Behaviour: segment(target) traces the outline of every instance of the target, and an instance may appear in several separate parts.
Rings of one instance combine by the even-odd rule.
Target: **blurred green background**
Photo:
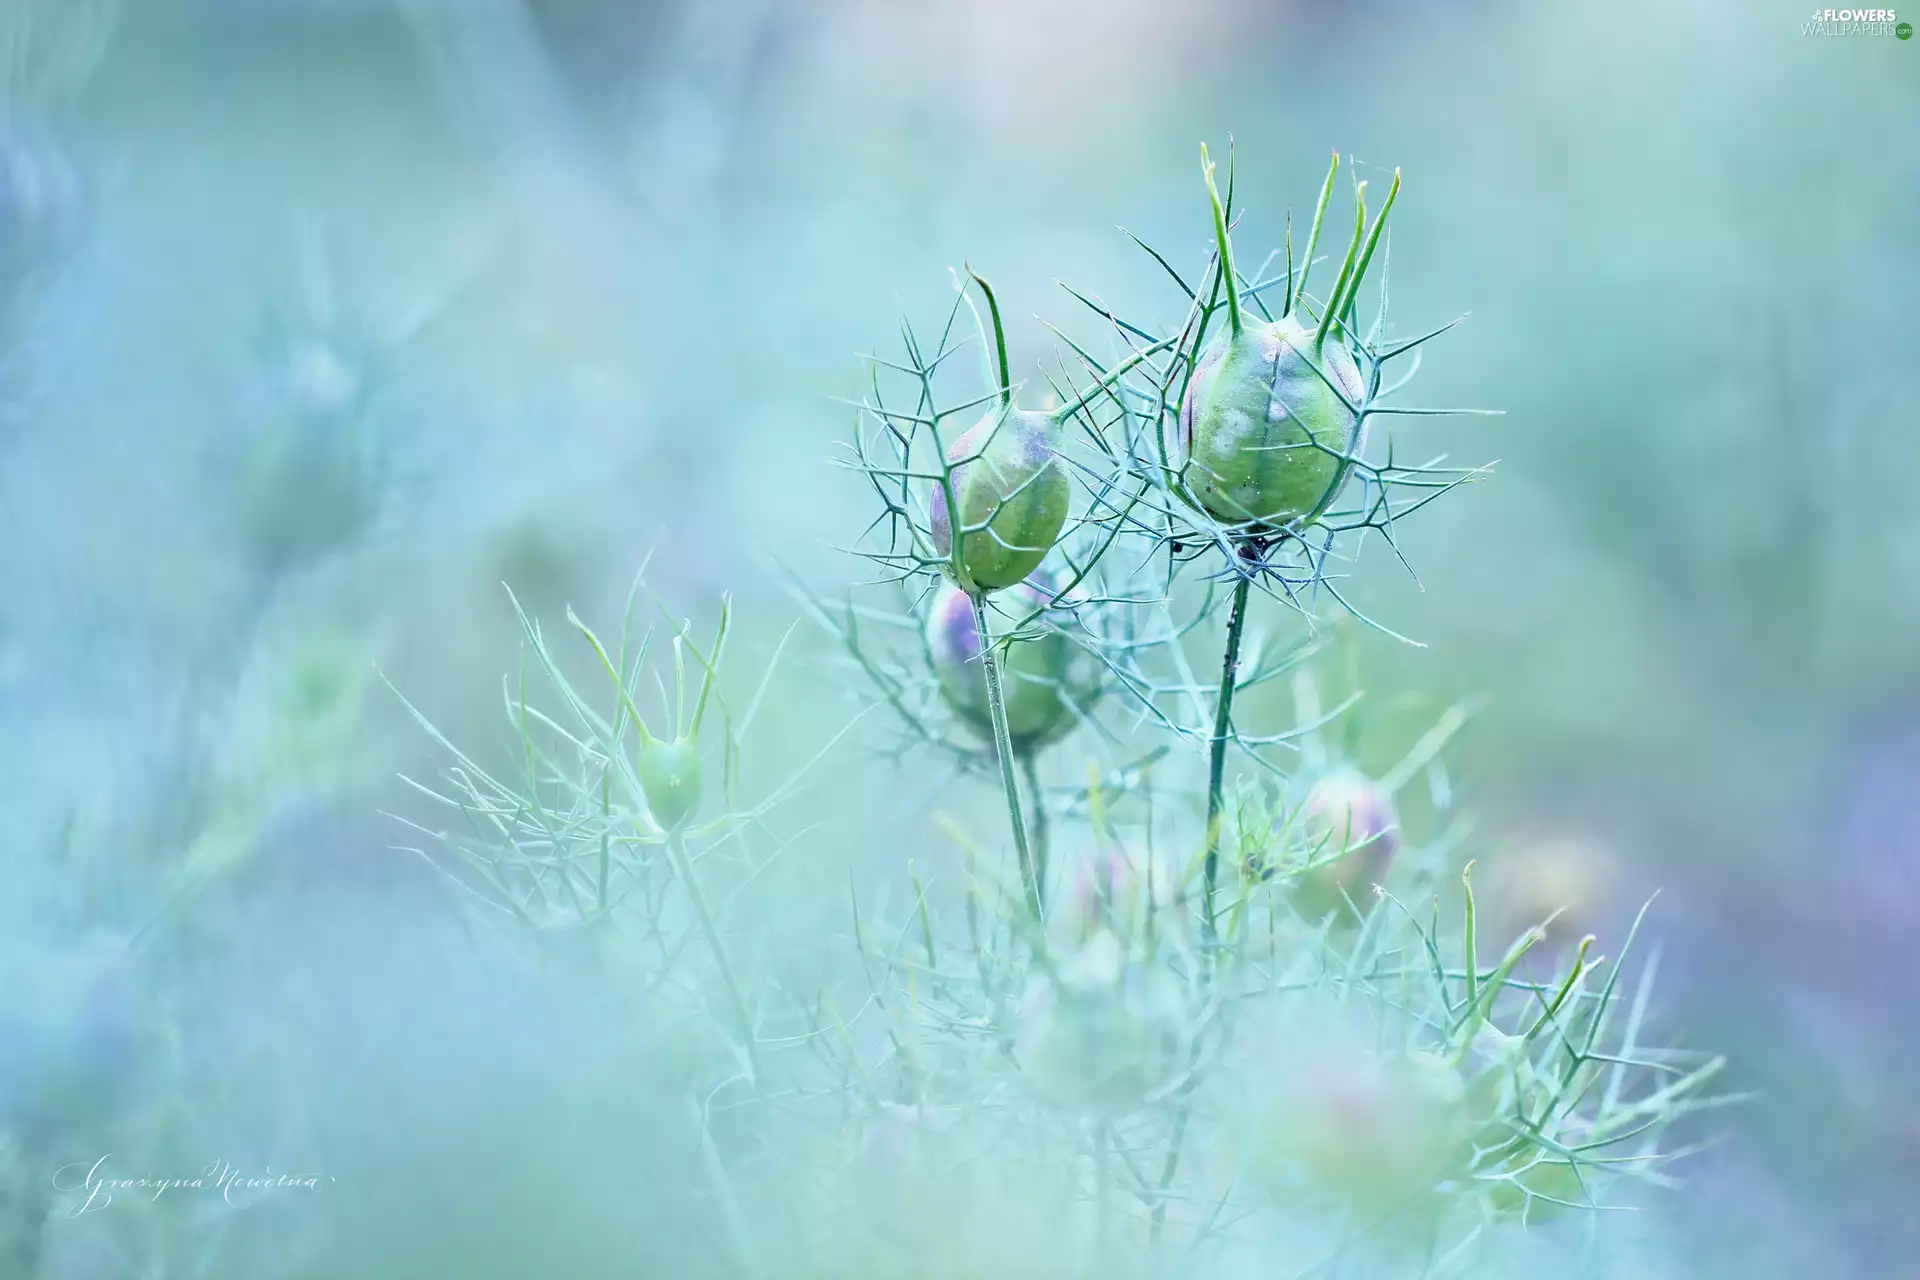
[[[1270,3],[485,0],[4,0],[12,72],[5,116],[5,358],[0,387],[0,906],[7,1106],[131,1170],[159,1150],[331,1180],[239,1215],[181,1196],[142,1209],[171,1270],[136,1271],[119,1234],[55,1222],[50,1275],[681,1275],[677,1128],[656,1113],[681,1067],[636,1027],[556,1003],[472,952],[390,811],[438,758],[379,675],[462,740],[499,742],[498,681],[519,651],[502,579],[538,614],[612,618],[649,547],[654,587],[695,613],[737,590],[747,651],[764,656],[795,608],[774,560],[827,587],[863,572],[835,550],[865,524],[855,484],[829,464],[868,352],[893,343],[897,314],[938,315],[963,257],[994,276],[1026,371],[1054,349],[1035,315],[1072,317],[1064,279],[1133,314],[1176,320],[1181,303],[1115,223],[1190,264],[1208,247],[1197,143],[1233,140],[1242,236],[1266,246],[1312,198],[1333,146],[1375,175],[1404,168],[1390,264],[1396,318],[1411,329],[1472,315],[1427,356],[1421,402],[1500,406],[1504,418],[1421,420],[1408,447],[1499,468],[1401,531],[1417,582],[1376,545],[1361,565],[1360,600],[1426,648],[1365,641],[1368,687],[1492,699],[1453,754],[1487,865],[1518,918],[1545,899],[1615,922],[1657,889],[1664,1017],[1757,1090],[1671,1202],[1674,1275],[1904,1275],[1919,1241],[1920,1111],[1910,1068],[1920,1034],[1920,542],[1920,46],[1888,38],[1808,36],[1803,4]],[[805,937],[839,907],[849,866],[880,872],[943,858],[911,804],[879,810],[857,752],[818,773],[795,818],[776,936]],[[104,1061],[128,1051],[98,1037],[85,975],[90,946],[166,928],[146,991],[170,1002],[133,1078],[37,1080],[21,1046],[58,1030]],[[754,746],[769,777],[807,758],[851,709],[806,676],[806,648]]]

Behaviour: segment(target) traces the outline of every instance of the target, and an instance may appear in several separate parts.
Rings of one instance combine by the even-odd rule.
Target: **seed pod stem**
[[[1214,165],[1203,142],[1202,147],[1203,174],[1212,206],[1219,256],[1220,277],[1225,289],[1231,333],[1237,336],[1243,329],[1243,318],[1238,286],[1238,278],[1233,258],[1231,241],[1227,223],[1227,215],[1214,180]]]
[[[1002,319],[995,294],[989,283],[968,265],[962,263],[969,277],[979,288],[987,301],[992,328],[999,383],[998,388],[999,402],[1003,408],[1010,407],[1012,402],[1012,391],[1009,359]]]
[[[1287,301],[1286,313],[1291,314],[1294,307],[1304,297],[1324,216],[1330,202],[1333,184],[1340,162],[1339,152],[1335,151],[1332,156],[1330,167],[1317,203],[1304,254],[1301,259],[1297,287]]]
[[[1249,577],[1240,574],[1236,580],[1230,606],[1227,636],[1210,747],[1210,753],[1204,869],[1203,916],[1206,940],[1210,942],[1216,937],[1215,891],[1218,875],[1218,859],[1224,803],[1224,778],[1227,742],[1231,731],[1231,716],[1251,581]]]
[[[1032,844],[1036,883],[1046,885],[1050,856],[1049,850],[1050,826],[1038,768],[1038,751],[1031,747],[1020,754],[1033,815]]]
[[[1026,830],[1015,769],[1015,756],[1008,724],[999,660],[992,641],[983,593],[969,593],[981,642],[981,660],[984,666],[997,758],[1020,871],[1029,906],[1036,920],[1043,919],[1043,902]]]
[[[684,833],[678,827],[667,831],[666,847],[672,867],[686,889],[701,931],[707,940],[725,989],[756,1092],[764,1089],[765,1081],[760,1062],[752,1015],[706,897],[700,885],[686,847]]]

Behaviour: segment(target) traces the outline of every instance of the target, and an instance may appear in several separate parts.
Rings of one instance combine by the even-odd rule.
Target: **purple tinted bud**
[[[1038,633],[1008,645],[1001,662],[1009,731],[1017,746],[1030,749],[1046,745],[1070,732],[1099,696],[1100,686],[1095,662],[1063,629],[1065,616],[1054,620],[1050,611],[1027,628]],[[926,623],[926,642],[945,701],[981,737],[990,737],[992,731],[981,645],[970,596],[949,582],[936,591]],[[1015,585],[1000,596],[1002,613],[1015,623],[1037,610],[1049,609],[1056,601],[1051,585],[1039,578]]]
[[[1309,789],[1299,817],[1308,843],[1308,868],[1295,883],[1295,904],[1302,914],[1314,919],[1347,908],[1349,901],[1364,908],[1370,884],[1380,881],[1400,844],[1398,820],[1391,796],[1380,784],[1354,769],[1340,769],[1319,778]]]
[[[1053,448],[1057,424],[1046,414],[998,407],[958,438],[948,450],[949,482],[960,509],[962,536],[957,565],[950,563],[961,585],[989,592],[1014,586],[1036,570],[1058,539],[1067,515],[1071,487]],[[930,494],[929,522],[935,550],[944,557],[953,557],[953,525],[945,485],[935,483]]]

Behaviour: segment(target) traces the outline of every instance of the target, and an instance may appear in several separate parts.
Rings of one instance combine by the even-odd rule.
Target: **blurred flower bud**
[[[1102,693],[1096,661],[1062,629],[1065,621],[1042,613],[1028,629],[1041,633],[1011,642],[1004,651],[1001,669],[1009,731],[1016,747],[1032,751],[1067,735]],[[943,583],[936,592],[927,618],[926,639],[944,700],[981,737],[991,739],[992,723],[979,635],[970,596],[953,583]],[[1008,610],[1020,616],[1054,606],[1056,597],[1050,584],[1042,578],[1017,584],[1005,594]]]
[[[1279,1194],[1288,1195],[1301,1185],[1332,1195],[1368,1216],[1393,1214],[1436,1192],[1443,1183],[1464,1174],[1471,1151],[1472,1116],[1459,1073],[1428,1054],[1377,1052],[1357,1037],[1335,1033],[1314,1044],[1299,1044],[1282,1067],[1276,1094],[1257,1127],[1257,1161]]]
[[[1036,570],[1059,537],[1067,515],[1071,486],[1055,453],[1056,421],[1046,414],[997,405],[972,428],[962,434],[948,450],[949,480],[959,511],[961,543],[956,557],[946,485],[936,482],[930,495],[930,521],[934,547],[964,590],[988,592],[1014,586]]]
[[[1291,889],[1296,908],[1304,918],[1315,919],[1350,910],[1349,903],[1366,908],[1370,886],[1381,881],[1401,842],[1398,821],[1391,795],[1379,784],[1356,769],[1342,768],[1322,776],[1310,786],[1299,815],[1308,845],[1305,855],[1310,865],[1294,880]]]
[[[1102,932],[1118,937],[1135,956],[1150,954],[1157,938],[1180,938],[1187,922],[1182,902],[1183,888],[1175,868],[1163,859],[1133,846],[1111,845],[1076,862],[1069,872],[1068,892],[1050,919],[1057,932],[1072,946],[1084,946]]]
[[[385,470],[367,421],[370,385],[363,367],[332,344],[307,333],[270,348],[263,382],[255,389],[239,469],[240,518],[249,553],[262,573],[270,577],[296,571],[355,543],[375,521],[385,500]]]
[[[1037,1093],[1059,1107],[1089,1114],[1117,1117],[1132,1112],[1173,1081],[1184,1064],[1191,1033],[1189,993],[1184,983],[1163,965],[1129,958],[1125,944],[1109,930],[1101,929],[1070,957],[1053,978],[1037,977],[1021,1004],[1015,1053]]]
[[[1576,832],[1525,836],[1506,843],[1476,869],[1475,885],[1488,926],[1503,936],[1515,935],[1558,914],[1553,929],[1555,936],[1575,938],[1590,932],[1598,932],[1615,893],[1620,873],[1618,858],[1603,840],[1588,834]]]

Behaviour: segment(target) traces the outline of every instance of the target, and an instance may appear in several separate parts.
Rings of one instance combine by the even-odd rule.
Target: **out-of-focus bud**
[[[385,500],[386,465],[367,421],[371,389],[366,371],[354,357],[316,334],[302,333],[270,345],[263,357],[267,366],[251,400],[237,475],[241,525],[249,553],[262,573],[270,577],[299,570],[352,545],[372,526]]]
[[[1371,901],[1370,886],[1381,881],[1400,844],[1398,819],[1391,795],[1377,782],[1357,770],[1342,767],[1318,779],[1309,788],[1299,816],[1308,846],[1305,853],[1309,866],[1291,884],[1294,904],[1303,917],[1318,920],[1332,913],[1351,911],[1350,903],[1364,910]]]
[[[1619,860],[1607,843],[1595,836],[1577,831],[1523,836],[1505,843],[1476,869],[1475,884],[1483,915],[1498,936],[1513,936],[1558,914],[1552,929],[1556,937],[1575,938],[1599,930],[1619,884]]]
[[[1037,1094],[1065,1110],[1110,1117],[1131,1113],[1172,1082],[1184,1064],[1191,1033],[1191,998],[1186,985],[1163,965],[1129,957],[1126,945],[1111,930],[1101,929],[1065,961],[1053,978],[1037,977],[1020,1005],[1016,1056]]]
[[[1301,1190],[1332,1195],[1367,1216],[1388,1216],[1416,1205],[1466,1170],[1474,1121],[1460,1075],[1444,1063],[1426,1054],[1377,1051],[1354,1036],[1335,1034],[1316,1043],[1296,1045],[1278,1073],[1277,1089],[1257,1126],[1256,1162],[1280,1195],[1290,1196]]]
[[[1112,934],[1135,955],[1150,954],[1158,939],[1182,939],[1187,922],[1181,877],[1170,861],[1133,845],[1113,844],[1073,863],[1068,871],[1067,892],[1050,918],[1056,932],[1071,947],[1085,946],[1103,931]]]
[[[1050,580],[1039,576],[1010,588],[999,597],[1016,622],[1029,613],[1045,609],[1028,629],[1039,633],[1007,645],[1000,667],[1010,735],[1017,749],[1036,750],[1070,733],[1102,694],[1097,661],[1065,632],[1066,617],[1055,617],[1057,595]],[[944,700],[975,732],[990,740],[992,727],[980,638],[971,598],[953,583],[944,583],[936,592],[928,615],[926,639]]]

